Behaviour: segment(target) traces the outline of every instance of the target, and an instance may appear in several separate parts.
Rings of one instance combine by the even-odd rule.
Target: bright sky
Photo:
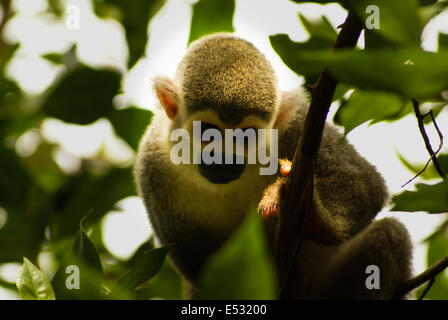
[[[67,5],[74,4],[80,8],[81,25],[79,30],[68,30],[64,23],[42,13],[47,7],[47,0],[14,0],[13,4],[18,13],[6,26],[5,35],[9,42],[21,42],[21,49],[7,67],[7,74],[18,82],[27,93],[36,94],[47,88],[64,69],[39,57],[43,54],[66,51],[73,43],[77,44],[79,59],[86,64],[97,67],[110,66],[124,73],[128,55],[123,28],[113,19],[99,19],[92,13],[90,0],[66,0]],[[321,6],[313,4],[298,5],[286,0],[236,0],[234,26],[237,34],[255,44],[268,57],[277,73],[281,89],[293,89],[304,81],[286,67],[270,46],[268,36],[277,33],[287,33],[294,41],[305,41],[308,37],[297,16],[298,11],[309,18],[316,18],[324,13],[335,28],[345,19],[345,10],[336,4]],[[151,79],[158,74],[173,75],[187,45],[191,13],[190,0],[169,0],[152,21],[148,29],[150,37],[146,52],[148,58],[141,59],[125,76],[124,95],[116,99],[117,106],[132,104],[151,109],[155,106],[155,98],[150,87]],[[365,124],[357,128],[348,135],[348,139],[354,144],[358,151],[374,164],[383,175],[391,191],[396,194],[402,190],[401,185],[412,177],[412,173],[403,168],[395,154],[397,150],[410,161],[424,163],[428,156],[417,128],[416,121],[411,115],[393,124],[381,123],[370,126]],[[77,168],[82,157],[93,157],[103,144],[107,157],[123,165],[133,162],[134,153],[124,142],[113,134],[113,129],[107,120],[101,119],[89,126],[67,125],[56,119],[48,119],[42,126],[43,138],[58,143],[60,147],[54,156],[61,168],[69,173]],[[131,197],[120,202],[121,211],[109,213],[103,220],[104,242],[113,254],[120,258],[128,258],[151,233],[144,207],[138,197]],[[392,215],[407,225],[415,246],[414,257],[414,272],[421,272],[425,267],[425,246],[419,244],[445,217],[441,215],[430,215],[423,213],[381,213],[379,217]],[[448,11],[432,21],[424,33],[424,49],[434,51],[437,47],[437,30],[448,33]],[[41,137],[32,131],[23,136],[16,145],[17,151],[24,156],[34,151]],[[15,263],[0,268],[0,277],[11,279],[19,266]],[[448,109],[437,118],[440,127],[448,137]],[[437,133],[430,127],[428,131],[434,146],[438,145]],[[54,271],[44,255],[42,264],[50,274]],[[11,293],[0,290],[0,298],[11,297]],[[332,106],[329,119],[331,119],[337,106]],[[405,188],[412,190],[413,183]]]

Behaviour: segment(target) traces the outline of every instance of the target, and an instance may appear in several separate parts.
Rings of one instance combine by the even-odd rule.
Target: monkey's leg
[[[399,283],[409,278],[411,274],[410,266],[411,258],[411,243],[406,228],[399,222],[392,218],[385,218],[371,224],[364,230],[340,246],[316,279],[316,287],[314,298],[323,299],[390,299]]]

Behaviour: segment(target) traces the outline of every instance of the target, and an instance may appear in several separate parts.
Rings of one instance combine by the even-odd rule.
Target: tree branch
[[[398,299],[403,296],[407,293],[436,277],[436,276],[447,268],[448,268],[448,255],[443,258],[431,266],[423,272],[415,277],[411,279],[406,281],[398,287],[394,295],[393,299]]]
[[[307,115],[304,127],[304,131],[297,145],[293,161],[291,173],[286,185],[284,197],[281,204],[280,217],[277,225],[276,236],[274,242],[276,264],[280,283],[280,298],[290,298],[291,294],[289,288],[294,270],[293,266],[300,251],[311,212],[313,181],[313,165],[315,157],[319,149],[327,114],[331,104],[337,82],[325,69],[320,75],[319,79],[311,89],[312,100]],[[350,11],[337,38],[334,49],[347,48],[353,48],[356,44],[363,26],[360,20],[355,16],[354,12]]]
[[[441,167],[436,157],[437,152],[439,152],[443,144],[443,137],[436,123],[431,110],[430,113],[432,119],[438,133],[440,140],[440,147],[436,153],[434,153],[424,126],[423,120],[425,116],[421,114],[419,107],[419,103],[416,99],[412,99],[413,106],[414,110],[418,123],[419,130],[421,134],[425,144],[427,150],[437,171],[442,178],[442,179],[446,179],[446,176]]]
[[[406,186],[408,184],[414,180],[424,172],[428,166],[431,161],[435,161],[434,165],[435,164],[440,167],[438,161],[436,157],[437,155],[440,151],[443,145],[443,136],[438,126],[433,114],[432,110],[431,109],[428,113],[422,116],[423,118],[429,114],[430,115],[437,132],[439,136],[440,141],[438,149],[433,153],[427,161],[425,165],[416,175],[401,186],[402,187]],[[442,179],[445,179],[446,177],[444,174],[442,169],[440,168],[439,175],[441,171],[443,175],[441,175]],[[426,135],[426,131],[423,131],[425,135]],[[424,127],[423,130],[425,130]]]

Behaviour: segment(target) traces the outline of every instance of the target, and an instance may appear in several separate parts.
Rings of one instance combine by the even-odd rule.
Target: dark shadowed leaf
[[[7,63],[15,53],[19,47],[19,44],[15,45],[13,45],[3,44],[2,49],[1,51],[0,49],[0,75],[4,76],[4,70],[5,66]]]
[[[58,17],[62,17],[64,14],[64,7],[61,2],[63,0],[48,0],[49,9],[49,13],[50,12],[58,16]]]
[[[394,206],[391,211],[407,211],[411,212],[416,211],[425,211],[431,213],[443,213],[448,212],[448,181],[444,181],[434,185],[418,184],[416,185],[417,191],[405,191],[400,194],[393,197]]]
[[[49,280],[46,274],[40,270],[32,263],[28,259],[24,257],[23,260],[23,264],[19,272],[17,282],[16,284],[20,295],[24,300],[55,300],[55,295],[53,289]]]
[[[366,121],[373,120],[379,121],[393,117],[399,114],[405,103],[399,96],[390,93],[370,91],[356,90],[352,94],[344,104],[340,107],[335,115],[334,120],[337,124],[344,126],[346,134],[354,128]]]
[[[322,69],[322,65],[318,64],[314,64],[302,63],[295,57],[305,51],[310,50],[331,49],[335,42],[325,38],[310,37],[310,38],[307,42],[299,43],[291,41],[288,35],[284,34],[279,34],[281,35],[270,36],[270,41],[272,46],[287,66],[296,73],[305,77],[307,85],[315,83]]]
[[[331,24],[325,16],[321,16],[320,18],[313,20],[307,18],[301,14],[298,15],[302,23],[310,35],[310,37],[325,39],[329,40],[333,45],[337,37],[337,33],[334,29]]]
[[[285,41],[285,36],[276,36],[273,40],[274,47],[280,55],[287,54],[289,59],[284,59],[288,66],[298,73],[309,72],[317,72],[327,66],[333,76],[344,83],[370,90],[388,91],[406,97],[426,98],[436,96],[448,88],[448,52],[433,53],[415,49],[377,52],[371,51],[360,51],[340,50],[336,52],[324,51],[311,51],[289,50],[293,53],[277,50],[276,43]],[[285,50],[289,51],[286,45]]]
[[[146,128],[150,122],[152,115],[150,111],[133,107],[119,110],[114,110],[108,118],[114,127],[117,134],[122,138],[135,150],[137,150],[138,144]]]
[[[241,227],[223,247],[207,262],[201,275],[199,291],[200,297],[204,299],[275,299],[275,276],[271,258],[268,253],[262,225],[261,218],[254,213],[252,213]]]
[[[101,117],[107,116],[113,109],[112,100],[118,91],[121,77],[119,73],[111,70],[95,70],[85,67],[80,67],[66,75],[57,85],[44,104],[42,111],[49,116],[55,117],[67,122],[85,125],[93,122],[97,120]]]
[[[114,13],[113,8],[120,8],[120,13],[117,18],[122,22],[125,30],[130,55],[128,65],[130,69],[139,58],[143,56],[145,51],[146,45],[148,38],[148,24],[151,19],[165,3],[165,0],[126,1],[120,0],[107,0],[101,1],[98,0],[94,1],[95,7],[95,11],[99,16],[109,15],[108,13]]]
[[[370,6],[376,6],[378,14],[379,27],[376,31],[388,39],[398,43],[415,46],[419,44],[421,31],[423,26],[420,22],[417,12],[417,4],[415,0],[396,0],[392,1],[386,0],[351,0],[349,6],[355,9],[361,21],[370,22],[369,18],[374,14],[370,12],[366,14],[366,9]]]
[[[49,217],[48,200],[45,194],[38,185],[36,185],[23,165],[22,160],[16,155],[14,151],[4,148],[0,144],[0,207],[3,207],[7,213],[7,219],[6,223],[0,230],[0,262],[21,261],[24,255],[33,259],[36,257],[42,240],[44,236],[44,230]]]
[[[427,260],[427,266],[429,267],[448,254],[448,231],[444,223],[445,227],[440,228],[428,239]],[[425,300],[426,299],[442,300],[448,298],[448,274],[447,269],[436,277],[435,282],[431,288],[425,296]],[[419,296],[421,295],[426,285],[421,287],[419,291]]]
[[[439,33],[438,38],[439,51],[442,50],[448,50],[448,34],[444,33]]]
[[[165,261],[162,267],[158,273],[152,278],[150,282],[133,291],[146,298],[157,298],[168,299],[172,300],[175,299],[177,300],[182,298],[182,280],[178,272],[174,268],[169,260],[165,258]]]
[[[190,32],[189,43],[205,35],[217,32],[233,32],[234,30],[232,24],[235,4],[233,0],[201,0],[193,5],[193,14]]]
[[[420,7],[418,10],[419,17],[422,24],[423,25],[427,25],[431,19],[432,19],[441,13],[445,11],[448,6],[448,1],[437,1],[432,4]]]
[[[130,270],[119,280],[117,284],[112,291],[111,295],[124,291],[131,290],[139,286],[148,281],[157,274],[162,266],[168,252],[171,246],[166,246],[157,248],[143,253]]]
[[[99,255],[95,246],[87,235],[84,227],[85,221],[88,216],[85,216],[79,224],[79,229],[74,241],[71,251],[65,255],[60,263],[59,268],[52,281],[58,299],[83,299],[102,298],[101,287],[103,269]],[[66,283],[71,281],[69,278],[79,272],[79,279],[72,278],[72,281],[79,281],[79,288],[74,289],[69,287]]]
[[[418,0],[418,4],[422,6],[429,5],[436,3],[439,0]]]
[[[374,29],[364,29],[364,33],[365,37],[364,36],[365,44],[365,50],[372,50],[391,49],[395,49],[398,47],[396,43],[390,40],[389,40],[379,33]]]
[[[57,238],[69,235],[74,235],[78,229],[79,222],[86,213],[93,209],[89,219],[93,222],[96,221],[105,215],[108,211],[112,210],[116,202],[128,196],[135,194],[135,187],[133,183],[132,171],[129,167],[125,169],[115,168],[102,175],[98,176],[91,174],[86,174],[80,177],[71,179],[69,183],[61,189],[57,195],[57,211],[53,216],[51,222],[50,229],[53,237]]]
[[[64,60],[63,62],[64,58],[63,55],[56,53],[50,53],[42,56],[42,58],[43,58],[55,64],[63,64]]]
[[[94,245],[89,238],[86,233],[85,227],[85,222],[89,215],[83,218],[80,224],[80,229],[77,234],[73,248],[73,252],[78,256],[89,266],[95,271],[102,275],[103,271],[100,258],[96,249]]]

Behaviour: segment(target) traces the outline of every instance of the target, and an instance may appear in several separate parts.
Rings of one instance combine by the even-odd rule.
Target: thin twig
[[[412,99],[413,106],[415,114],[417,118],[418,124],[419,129],[425,144],[425,146],[429,154],[432,158],[434,165],[440,176],[444,179],[446,179],[446,176],[441,168],[439,162],[438,164],[437,158],[433,156],[434,152],[431,145],[423,123],[424,116],[420,113],[419,104],[419,103],[416,99]],[[440,145],[443,145],[443,137],[435,121],[435,120],[431,110],[430,113],[434,124],[439,135],[440,141]]]
[[[439,168],[438,172],[442,179],[446,179],[446,175],[444,174],[443,170],[440,166],[436,157],[438,153],[439,153],[443,146],[443,136],[438,126],[433,114],[433,112],[431,109],[427,114],[421,115],[418,106],[418,102],[416,101],[417,105],[417,109],[416,113],[418,120],[421,116],[421,121],[423,126],[423,120],[427,115],[430,115],[435,128],[438,134],[440,141],[438,149],[434,153],[430,144],[429,145],[430,158],[427,161],[425,165],[413,178],[409,180],[404,184],[401,187],[405,186],[414,180],[424,172],[432,160],[436,168]],[[419,130],[424,132],[422,134],[424,140],[429,142],[426,132],[424,128]],[[419,122],[419,129],[420,127],[420,120]],[[417,115],[417,111],[418,113],[420,115]],[[414,109],[415,111],[415,104]]]
[[[413,278],[406,281],[399,286],[394,295],[394,299],[399,299],[407,293],[436,277],[436,276],[447,268],[448,268],[448,255],[443,258],[431,266],[423,272]]]
[[[426,295],[432,286],[435,282],[435,277],[433,278],[431,278],[429,282],[421,296],[420,295],[419,300],[423,300],[423,299]]]

